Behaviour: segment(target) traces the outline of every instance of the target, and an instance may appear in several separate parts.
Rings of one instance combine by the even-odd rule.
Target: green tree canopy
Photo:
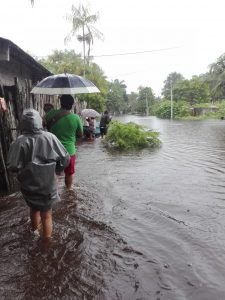
[[[97,64],[93,63],[91,63],[87,68],[86,77],[91,81],[98,87],[101,92],[101,93],[79,95],[79,99],[81,100],[85,100],[87,102],[87,106],[88,108],[92,108],[98,111],[99,112],[103,112],[105,108],[106,103],[106,95],[108,91],[108,83],[105,76],[103,71]]]
[[[205,82],[201,80],[202,79],[197,76],[193,76],[191,80],[184,80],[176,84],[175,85],[173,89],[173,100],[178,101],[185,101],[187,102],[191,105],[198,103],[209,102],[211,98],[210,96],[210,92],[209,85]]]
[[[225,97],[225,53],[219,57],[216,62],[212,63],[210,66],[210,70],[209,75],[210,73],[210,79],[212,82],[212,94],[215,99],[224,99]]]
[[[138,111],[138,93],[132,92],[130,92],[132,93],[128,95],[128,112],[135,113]]]
[[[138,92],[137,107],[137,112],[143,114],[147,114],[152,113],[152,109],[155,99],[155,97],[152,88],[148,87],[144,87],[140,86],[138,89],[139,94]]]
[[[108,93],[106,96],[106,106],[109,111],[113,113],[119,113],[123,112],[127,110],[128,102],[128,98],[126,92],[126,86],[124,82],[125,81],[120,81],[117,79],[116,79],[108,84]]]
[[[174,89],[174,86],[176,86],[176,84],[184,80],[184,78],[182,74],[175,72],[168,74],[166,81],[165,79],[164,84],[164,86],[162,90],[162,94],[165,99],[169,99],[170,97],[171,89],[171,85]]]
[[[78,75],[82,75],[83,66],[83,62],[81,56],[75,53],[74,50],[66,50],[64,51],[54,50],[52,54],[48,55],[47,58],[37,60],[41,63],[41,64],[54,74],[58,74],[66,72]]]
[[[55,50],[51,55],[44,59],[39,60],[39,62],[54,74],[58,74],[66,72],[72,74],[81,75],[82,71],[82,60],[80,56],[76,54],[73,50],[69,51],[68,50],[62,51]],[[103,111],[105,106],[105,96],[108,90],[108,83],[104,74],[103,70],[95,63],[91,63],[87,68],[87,72],[86,77],[94,83],[99,89],[101,93],[88,94],[84,94],[76,95],[79,100],[85,100],[89,108],[97,109],[95,110],[99,111]]]

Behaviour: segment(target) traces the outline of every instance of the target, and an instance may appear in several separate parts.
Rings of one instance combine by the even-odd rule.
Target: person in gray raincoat
[[[56,136],[51,133],[42,130],[42,119],[38,111],[31,109],[25,109],[23,112],[20,126],[21,134],[10,146],[7,159],[7,166],[10,171],[17,173],[18,180],[20,184],[22,194],[27,204],[30,208],[31,227],[36,233],[41,222],[42,224],[43,234],[43,238],[47,239],[51,238],[52,232],[52,205],[58,198],[57,184],[56,179],[55,172],[62,170],[69,165],[70,157],[66,150]]]

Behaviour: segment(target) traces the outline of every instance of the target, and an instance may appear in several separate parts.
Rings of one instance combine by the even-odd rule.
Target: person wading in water
[[[60,96],[61,109],[53,109],[47,113],[46,117],[47,127],[49,131],[56,135],[61,142],[64,146],[70,155],[70,163],[68,167],[64,170],[65,176],[65,184],[67,189],[70,190],[72,187],[73,180],[73,176],[75,172],[76,156],[76,152],[77,150],[75,146],[77,137],[83,137],[83,126],[80,118],[78,115],[71,112],[74,102],[74,98],[70,95],[65,95]]]
[[[39,227],[42,222],[43,235],[43,239],[45,242],[52,238],[52,207],[59,197],[58,195],[56,177],[55,172],[62,170],[69,165],[70,157],[68,153],[56,136],[42,129],[42,119],[38,111],[31,109],[25,109],[23,113],[20,126],[22,134],[10,146],[7,159],[7,167],[12,172],[16,172],[21,189],[22,195],[30,209],[31,229],[37,235],[39,235]]]
[[[107,129],[108,125],[109,124],[111,120],[109,116],[108,111],[105,111],[100,120],[100,132],[101,138],[104,138],[107,133]]]

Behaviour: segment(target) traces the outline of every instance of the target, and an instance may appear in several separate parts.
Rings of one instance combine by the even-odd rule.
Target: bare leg
[[[43,229],[43,239],[50,239],[52,235],[52,231],[53,227],[52,222],[52,211],[50,208],[48,211],[44,212],[40,212],[41,218]]]
[[[31,226],[32,230],[34,231],[38,229],[39,229],[40,224],[41,222],[40,211],[37,211],[30,208],[30,212]]]
[[[65,174],[65,184],[67,189],[70,190],[72,186],[73,180],[73,175],[69,175]]]

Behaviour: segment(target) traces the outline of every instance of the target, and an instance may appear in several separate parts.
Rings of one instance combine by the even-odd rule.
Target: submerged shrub
[[[142,148],[159,146],[158,145],[160,144],[160,140],[158,138],[159,134],[160,133],[151,131],[147,131],[144,126],[139,125],[131,122],[125,124],[120,122],[116,120],[115,120],[110,123],[107,134],[106,139],[106,140],[109,144],[115,148],[123,150]]]

